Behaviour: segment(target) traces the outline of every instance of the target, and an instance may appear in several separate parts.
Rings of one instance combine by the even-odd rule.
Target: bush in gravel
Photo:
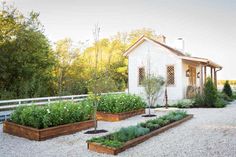
[[[172,107],[185,108],[189,108],[193,107],[194,101],[190,99],[185,99],[177,101],[177,103],[173,105],[172,106]]]
[[[98,143],[102,145],[115,148],[119,148],[121,147],[127,142],[138,137],[148,134],[149,132],[157,129],[164,126],[176,121],[180,120],[186,117],[187,115],[188,114],[184,111],[174,111],[176,112],[171,112],[166,115],[162,116],[158,118],[149,120],[145,122],[137,124],[136,126],[131,126],[124,128],[122,128],[118,131],[108,135],[96,138],[93,138],[87,141],[88,142],[93,142]]]
[[[226,94],[223,92],[218,92],[218,94],[219,98],[220,98],[225,101],[229,102],[233,101],[232,95],[230,98],[227,94]]]
[[[215,104],[218,96],[217,90],[211,78],[207,78],[207,80],[204,86],[204,101],[206,106],[209,107],[214,107]]]
[[[228,102],[223,99],[219,98],[218,98],[215,104],[215,107],[218,108],[222,108],[226,106]]]
[[[232,90],[228,80],[227,80],[224,85],[222,92],[226,94],[227,96],[232,97]]]
[[[107,95],[101,96],[100,100],[99,101],[97,110],[102,112],[113,113],[118,113],[131,111],[145,108],[146,104],[139,96],[132,95],[126,94],[120,94],[118,95]]]
[[[40,129],[66,124],[77,122],[85,121],[91,119],[93,109],[91,104],[87,101],[83,101],[79,103],[75,103],[71,102],[67,101],[69,102],[61,102],[52,104],[45,106],[34,106],[36,105],[19,107],[11,114],[10,118],[10,122],[11,121],[18,124]]]

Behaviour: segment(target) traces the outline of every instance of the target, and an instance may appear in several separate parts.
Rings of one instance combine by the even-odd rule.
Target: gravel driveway
[[[178,126],[150,139],[147,141],[125,151],[116,156],[129,157],[236,157],[236,102],[235,102],[225,108],[221,109],[187,109],[188,113],[194,114],[194,118]],[[2,125],[0,125],[0,157],[49,157],[53,156],[58,157],[70,156],[75,157],[99,157],[103,156],[106,157],[110,155],[100,154],[88,151],[85,141],[95,135],[86,135],[81,132],[71,135],[64,136],[45,141],[37,142],[9,135],[2,132]],[[137,116],[121,122],[115,122],[111,123],[107,122],[99,122],[99,128],[108,130],[111,132],[116,130],[123,126],[135,125],[137,122],[148,120],[140,116]],[[158,115],[162,115],[164,113],[158,113]]]

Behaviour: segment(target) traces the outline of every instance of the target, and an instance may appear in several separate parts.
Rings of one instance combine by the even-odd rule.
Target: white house
[[[166,45],[165,40],[165,36],[159,36],[157,40],[152,39],[145,36],[142,36],[123,54],[128,57],[128,92],[132,94],[143,95],[144,93],[144,89],[141,83],[148,69],[149,69],[151,74],[159,75],[165,78],[166,84],[167,93],[169,102],[191,97],[191,91],[195,90],[202,91],[204,82],[205,82],[207,76],[210,76],[213,80],[216,85],[217,83],[217,72],[223,68],[221,66],[208,59],[204,58],[192,57],[188,56],[181,51]],[[162,103],[164,99],[164,93],[163,91],[161,97],[160,95],[159,103]]]

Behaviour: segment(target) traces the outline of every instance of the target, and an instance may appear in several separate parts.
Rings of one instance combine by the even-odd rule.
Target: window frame
[[[168,87],[172,87],[176,86],[176,69],[175,71],[176,67],[175,64],[170,64],[166,65],[166,86]],[[168,84],[167,79],[168,81],[168,67],[170,67],[171,65],[174,69],[174,76],[173,74],[174,80],[174,84]]]
[[[138,77],[137,82],[138,86],[141,87],[143,86],[141,82],[140,81],[140,72],[139,74],[140,69],[143,69],[144,70],[144,74],[143,79],[145,78],[145,73],[146,75],[145,71],[145,67],[143,66],[139,66],[137,70],[138,75],[137,79]]]

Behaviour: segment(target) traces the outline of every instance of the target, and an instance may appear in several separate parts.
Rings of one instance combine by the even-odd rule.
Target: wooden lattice
[[[142,67],[138,69],[138,84],[141,85],[144,79],[145,75],[145,69]]]
[[[167,85],[174,85],[175,83],[175,71],[174,66],[167,66]]]

